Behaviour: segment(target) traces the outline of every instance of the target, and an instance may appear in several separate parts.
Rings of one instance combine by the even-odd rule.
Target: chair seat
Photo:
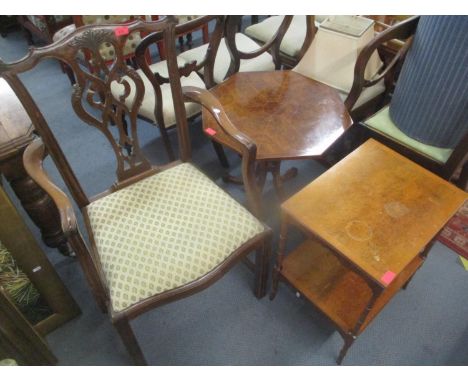
[[[357,108],[380,95],[385,92],[386,88],[385,87],[384,79],[383,79],[372,86],[364,88],[363,89],[355,104],[352,109],[353,110],[357,109]],[[349,93],[345,92],[340,89],[337,89],[342,100],[345,101]]]
[[[221,83],[224,79],[229,69],[231,59],[224,38],[223,38],[218,49],[215,61],[213,77],[216,83]],[[239,72],[265,71],[275,70],[275,67],[272,56],[266,52],[259,56],[248,60],[241,60]],[[198,47],[181,53],[178,57],[188,62],[201,62],[205,57],[208,46],[208,44],[203,45]],[[236,33],[236,44],[239,50],[245,52],[253,51],[259,48],[259,45],[247,36],[241,33]],[[203,67],[199,72],[203,75]]]
[[[137,72],[143,80],[145,88],[145,93],[143,101],[139,111],[140,115],[156,123],[154,111],[155,103],[155,96],[153,87],[151,83],[144,73],[139,69]],[[161,90],[163,110],[163,115],[165,127],[169,128],[175,125],[176,121],[171,88],[169,83],[161,85]],[[201,88],[206,88],[204,82],[195,72],[191,72],[189,76],[181,76],[181,86],[195,86]],[[151,71],[159,73],[163,77],[168,78],[167,61],[161,61],[151,65],[150,66]],[[188,118],[193,116],[201,111],[201,106],[195,103],[185,103],[186,113]],[[110,85],[112,93],[117,99],[124,91],[124,86],[115,82]],[[125,102],[127,106],[132,106],[135,93],[135,84],[130,80],[129,82],[131,90],[128,97]],[[178,62],[179,68],[187,62],[179,57]]]
[[[295,57],[298,55],[306,37],[306,16],[302,15],[295,15],[284,37],[280,46],[280,51],[288,56]],[[245,34],[257,41],[266,42],[270,40],[278,29],[285,16],[272,16],[259,23],[251,25],[245,29]],[[328,16],[315,16],[315,25],[317,26]]]
[[[202,277],[214,269],[230,256],[238,247],[265,231],[264,226],[242,206],[191,164],[182,163],[93,202],[86,208],[92,232],[103,271],[108,284],[113,310],[118,312],[149,297],[187,284]]]
[[[366,126],[375,131],[420,153],[440,163],[446,163],[453,152],[453,149],[436,147],[422,143],[404,134],[393,122],[390,117],[389,111],[389,107],[387,106],[375,114],[370,118],[364,122]]]

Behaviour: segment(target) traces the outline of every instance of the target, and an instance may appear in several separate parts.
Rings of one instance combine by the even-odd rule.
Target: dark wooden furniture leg
[[[229,168],[229,162],[226,156],[225,151],[222,145],[219,143],[212,140],[213,141],[211,141],[219,160],[223,168]]]
[[[117,330],[127,350],[130,354],[136,366],[146,366],[147,364],[146,360],[138,343],[128,320],[124,318],[114,322],[114,326]]]
[[[158,125],[162,140],[170,161],[174,161],[175,159],[175,155],[166,129],[165,128]]]
[[[255,284],[254,293],[257,298],[263,298],[266,294],[266,290],[268,278],[268,267],[269,261],[271,254],[271,234],[265,237],[262,247],[257,250],[255,261]]]
[[[287,237],[288,227],[288,223],[285,217],[283,216],[281,221],[280,236],[277,256],[276,263],[273,269],[272,276],[272,287],[270,295],[270,300],[273,300],[275,298],[278,288],[280,273],[282,268],[282,264],[284,257]]]

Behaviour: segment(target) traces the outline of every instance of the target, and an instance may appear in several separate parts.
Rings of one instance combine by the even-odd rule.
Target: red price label
[[[120,26],[122,27],[118,27],[114,30],[116,38],[117,37],[127,35],[129,34],[129,31],[128,26]]]

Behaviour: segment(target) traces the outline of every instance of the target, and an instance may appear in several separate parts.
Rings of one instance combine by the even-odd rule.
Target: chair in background
[[[307,16],[294,15],[290,25],[280,44],[280,60],[282,65],[286,68],[292,68],[299,62],[306,50],[310,46],[313,36],[312,31],[328,16],[319,15],[315,15],[313,22],[307,21]],[[267,18],[259,23],[253,24],[245,28],[244,33],[255,41],[262,45],[271,40],[275,33],[279,28],[285,16],[272,16]]]
[[[213,67],[213,78],[206,77],[203,65],[198,71],[203,77],[208,88],[220,83],[237,71],[242,72],[267,71],[279,69],[280,65],[279,54],[279,46],[291,22],[292,16],[287,16],[274,31],[271,38],[262,46],[243,33],[238,32],[238,27],[242,20],[240,16],[226,16],[224,20],[225,24],[224,28],[225,32],[217,50],[214,60]],[[201,63],[206,56],[209,47],[208,43],[201,46],[182,53],[178,57],[188,62],[194,62]],[[228,41],[227,36],[230,36]]]
[[[73,32],[78,28],[87,25],[122,24],[126,24],[138,19],[144,20],[147,16],[121,15],[114,16],[110,15],[73,15],[73,23],[62,28],[54,33],[51,41],[56,42],[61,40]],[[142,37],[138,32],[129,36],[123,48],[125,58],[128,62],[132,62],[135,50]],[[103,45],[100,49],[100,52],[103,59],[109,64],[113,62],[115,51],[112,46]],[[87,65],[90,71],[94,70],[95,63],[92,62],[89,52],[83,51],[78,58],[84,65]],[[72,85],[76,82],[72,72],[68,66],[62,64],[63,70],[69,78]],[[158,44],[159,54],[163,55],[164,49],[162,44]],[[146,59],[150,59],[149,54]]]
[[[61,15],[20,15],[16,17],[18,22],[24,30],[29,46],[34,44],[33,38],[39,40],[43,43],[50,44],[53,40],[53,35],[59,30],[72,23],[72,19],[71,16]]]
[[[168,131],[176,127],[176,112],[173,105],[172,89],[169,83],[169,74],[167,70],[167,61],[163,60],[148,66],[149,73],[154,73],[149,77],[143,74],[142,67],[147,67],[146,53],[153,44],[157,43],[158,39],[143,40],[137,50],[140,57],[139,68],[136,72],[143,80],[145,91],[144,97],[139,112],[138,117],[157,126],[163,141],[168,156],[171,161],[176,158],[170,140]],[[189,62],[180,55],[176,58],[178,66],[184,69],[180,80],[183,86],[194,86],[205,88],[205,82],[212,79],[214,56],[218,48],[223,31],[224,25],[223,16],[202,16],[186,23],[178,24],[176,28],[176,36],[184,35],[207,24],[211,21],[216,22],[208,44],[210,48],[205,51],[206,55],[197,63]],[[192,103],[185,105],[187,118],[193,119],[200,114],[200,106]],[[111,89],[115,97],[119,97],[127,89],[122,84],[113,83]],[[135,96],[135,87],[130,85],[130,91],[125,101],[128,106],[132,104]],[[205,76],[205,81],[197,74],[197,70],[204,70]]]
[[[462,188],[466,188],[468,177],[468,131],[464,133],[452,148],[445,148],[427,144],[412,138],[401,129],[390,115],[391,101],[388,105],[382,108],[369,118],[363,121],[358,125],[362,134],[361,141],[369,137],[376,139],[447,180],[456,179],[456,184]],[[420,21],[420,16],[415,16],[385,30],[370,44],[363,50],[356,65],[356,78],[347,101],[351,104],[363,87],[370,86],[371,82],[362,80],[362,76],[364,64],[370,55],[381,46],[395,39],[405,40],[412,42]],[[402,65],[402,58],[410,53],[413,44],[409,43],[402,48],[386,71]],[[452,82],[461,83],[466,83],[466,78],[452,78]],[[418,89],[418,93],[422,94],[432,98],[432,91],[428,90],[422,93]],[[426,110],[426,115],[433,109],[433,105]],[[453,60],[444,56],[443,62]],[[423,46],[419,45],[418,49],[422,52]],[[443,74],[444,80],[448,81],[447,76]],[[412,110],[413,114],[421,110]],[[433,94],[434,99],[439,95]],[[430,50],[434,49],[431,44]],[[435,56],[433,62],[437,61]],[[459,70],[458,74],[463,75]]]
[[[137,134],[137,117],[145,89],[143,78],[125,62],[122,46],[133,32],[156,33],[157,38],[163,38],[168,55],[175,56],[175,18],[169,17],[151,23],[137,21],[127,25],[88,26],[75,31],[59,42],[40,49],[34,49],[23,59],[11,64],[0,61],[0,74],[17,94],[41,137],[28,147],[24,156],[25,167],[30,175],[53,199],[60,213],[62,228],[78,258],[100,308],[107,312],[136,364],[146,364],[145,359],[131,328],[129,321],[152,308],[190,295],[207,287],[217,280],[239,260],[256,250],[255,295],[261,298],[265,293],[271,231],[248,211],[217,186],[190,163],[190,145],[187,130],[182,128],[180,135],[181,160],[162,167],[153,167],[141,152]],[[88,198],[43,116],[17,74],[32,70],[41,60],[55,58],[64,61],[73,71],[77,81],[71,98],[73,108],[79,118],[102,132],[108,140],[116,156],[117,166],[117,180],[108,190],[92,198]],[[46,151],[50,154],[82,214],[90,241],[87,245],[79,230],[72,204],[67,195],[51,182],[43,168]],[[89,50],[100,72],[89,72],[76,59],[83,49]],[[173,94],[180,94],[179,70],[175,60],[168,60]],[[101,56],[100,46],[110,44],[115,50],[114,61],[110,68]],[[110,90],[112,82],[124,85],[125,92],[117,97]],[[134,88],[133,102],[128,107],[124,101],[130,95],[130,83]],[[177,122],[184,122],[183,111],[175,104]],[[247,178],[252,166],[246,156],[245,165]],[[130,123],[127,129],[124,118]]]

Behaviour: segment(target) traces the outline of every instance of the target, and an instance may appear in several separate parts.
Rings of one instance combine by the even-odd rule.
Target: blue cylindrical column
[[[398,128],[412,138],[430,145],[447,148],[454,148],[468,129],[468,16],[421,16],[412,45],[409,50],[400,74],[390,106],[390,117]]]

